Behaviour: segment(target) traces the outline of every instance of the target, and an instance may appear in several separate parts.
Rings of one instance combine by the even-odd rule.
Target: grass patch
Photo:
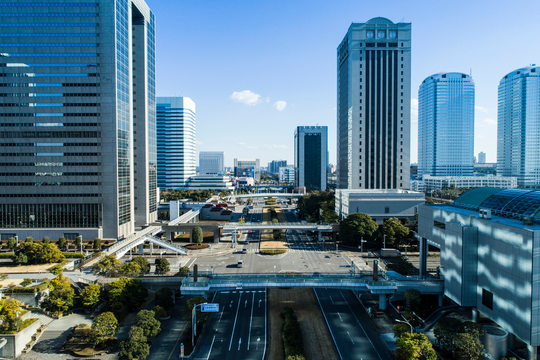
[[[287,252],[287,250],[285,249],[262,249],[258,251],[261,253],[259,254],[274,255],[279,254],[283,254]]]
[[[209,245],[207,244],[202,243],[200,244],[191,244],[183,246],[187,249],[192,250],[199,250],[209,248]]]
[[[284,320],[282,331],[282,335],[285,355],[286,358],[291,357],[302,358],[304,357],[304,353],[301,329],[296,316],[293,310],[289,307],[284,307],[281,312],[281,316]]]
[[[21,331],[32,324],[38,320],[37,318],[31,318],[24,320],[19,329],[19,333]],[[0,331],[0,334],[15,334],[18,332],[16,331]]]

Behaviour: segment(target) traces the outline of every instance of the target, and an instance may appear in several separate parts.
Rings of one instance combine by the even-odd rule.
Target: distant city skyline
[[[383,7],[378,3],[342,1],[337,4],[323,1],[310,1],[259,3],[222,3],[215,1],[200,3],[147,0],[156,15],[158,26],[156,32],[157,96],[183,95],[191,97],[198,104],[197,127],[197,151],[225,150],[226,166],[230,167],[234,158],[260,158],[262,165],[279,158],[293,162],[293,143],[290,135],[298,125],[329,126],[329,162],[336,163],[336,98],[335,79],[337,46],[352,22],[364,22],[376,16],[383,16],[395,22],[411,22],[413,27],[411,94],[411,162],[417,162],[417,93],[420,83],[428,75],[445,71],[472,73],[476,84],[475,154],[483,150],[487,155],[487,162],[496,162],[496,146],[497,88],[500,78],[512,70],[540,62],[540,48],[534,46],[537,30],[535,15],[540,9],[540,3],[527,1],[508,2],[495,0],[488,8],[482,3],[459,1],[452,4],[422,1],[408,2],[391,1]],[[512,52],[500,54],[501,47],[512,48]],[[190,49],[190,56],[185,56],[184,49]]]

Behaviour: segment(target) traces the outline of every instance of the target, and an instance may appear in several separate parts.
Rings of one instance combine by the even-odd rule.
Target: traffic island
[[[286,243],[281,240],[285,238],[285,230],[275,230],[269,229],[267,230],[262,230],[261,233],[260,249],[259,250],[260,254],[272,255],[283,254],[288,251],[288,247]],[[263,224],[271,224],[273,219],[276,222],[286,222],[285,218],[280,209],[272,208],[263,208]]]

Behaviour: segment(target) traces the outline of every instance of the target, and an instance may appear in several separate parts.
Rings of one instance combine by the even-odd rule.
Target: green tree
[[[155,301],[156,305],[160,306],[168,310],[174,307],[173,293],[171,289],[167,287],[165,287],[157,290],[155,294]]]
[[[39,246],[37,261],[38,264],[58,263],[65,259],[65,257],[56,245],[49,243],[42,243],[37,245]]]
[[[99,262],[93,265],[92,270],[95,274],[111,276],[115,275],[119,271],[121,267],[121,263],[116,257],[115,255],[105,255]]]
[[[123,277],[118,280],[111,283],[108,290],[109,294],[109,305],[113,311],[117,314],[118,318],[121,319],[129,312],[139,307],[144,303],[148,293],[148,291],[140,280]]]
[[[14,237],[10,237],[8,240],[7,245],[8,248],[12,250],[15,249],[17,241],[16,240]]]
[[[57,264],[59,265],[54,265],[53,267],[49,268],[49,272],[54,275],[58,275],[62,274],[62,273],[64,269],[61,265]]]
[[[394,324],[392,328],[394,333],[394,338],[400,338],[403,333],[407,333],[410,332],[410,326],[406,324],[400,323],[396,324]]]
[[[187,276],[189,272],[189,267],[185,266],[181,266],[183,267],[180,267],[179,271],[181,276]]]
[[[29,242],[25,242],[20,244],[16,248],[14,252],[13,261],[18,264],[24,263],[33,264],[44,264],[49,263],[58,262],[62,261],[65,257],[58,249],[55,244],[37,243]],[[19,256],[22,254],[23,256]]]
[[[409,233],[409,229],[402,224],[396,217],[384,220],[384,224],[382,230],[383,234],[386,235],[386,244],[393,244],[400,241],[406,237]]]
[[[150,310],[142,310],[137,313],[137,326],[141,328],[145,337],[154,337],[158,336],[161,331],[161,325],[159,321],[155,319],[155,313]]]
[[[49,290],[50,288],[49,297],[50,307],[53,312],[58,315],[66,312],[73,306],[74,302],[75,293],[73,288],[68,280],[61,274],[49,282]]]
[[[82,238],[81,236],[77,236],[75,242],[76,251],[77,250],[82,249],[81,247],[82,245]],[[82,250],[81,251],[82,254]]]
[[[129,276],[138,276],[141,272],[141,268],[139,264],[134,262],[128,262],[121,266],[121,272]]]
[[[453,340],[456,350],[467,357],[469,359],[473,360],[477,360],[481,357],[483,353],[484,347],[479,338],[473,334],[467,333],[460,333],[455,336]]]
[[[419,290],[415,289],[409,289],[405,291],[404,296],[406,304],[406,309],[409,311],[417,311],[420,306],[421,302],[421,293]]]
[[[340,238],[343,243],[351,245],[360,245],[360,241],[362,237],[368,239],[377,231],[378,227],[377,223],[368,215],[363,213],[352,213],[348,217],[340,222]]]
[[[60,250],[65,250],[67,246],[67,241],[64,236],[61,236],[59,239],[58,244],[58,248],[62,249]]]
[[[101,286],[98,284],[90,284],[84,288],[81,294],[81,299],[84,307],[89,308],[90,308],[99,301],[99,298],[101,294]]]
[[[0,320],[2,320],[1,325],[2,330],[7,331],[18,331],[22,324],[22,320],[20,316],[22,309],[21,310],[22,303],[15,299],[2,299],[0,302]]]
[[[182,316],[190,325],[192,321],[192,311],[195,305],[197,305],[208,302],[206,298],[201,296],[200,296],[189,299],[183,309],[184,309]],[[203,324],[208,321],[210,317],[210,313],[202,313],[200,310],[200,305],[196,309],[197,322]]]
[[[434,330],[434,335],[438,341],[441,346],[453,352],[455,351],[454,342],[454,337],[458,334],[464,332],[464,326],[461,320],[453,317],[443,317],[435,323]]]
[[[154,312],[156,320],[158,320],[167,317],[168,315],[167,311],[161,306],[157,305],[151,310],[154,311]]]
[[[155,260],[156,267],[155,268],[155,273],[158,274],[165,274],[169,272],[170,270],[170,262],[165,258],[159,258]]]
[[[192,242],[197,243],[199,244],[203,242],[203,232],[201,227],[194,227],[192,231]]]
[[[51,243],[50,242],[50,241],[49,237],[44,237],[42,241],[42,243],[47,244]]]
[[[24,287],[25,287],[31,284],[32,284],[32,279],[28,278],[24,278],[22,282],[19,284]]]
[[[403,333],[396,341],[396,348],[395,353],[398,360],[409,360],[413,359],[426,360],[437,360],[437,355],[426,335],[422,333]]]
[[[102,246],[101,239],[99,238],[95,238],[93,242],[93,249],[96,250],[101,250]]]
[[[150,269],[150,264],[148,260],[145,257],[141,256],[136,256],[138,257],[134,257],[131,262],[134,263],[138,264],[140,267],[140,271],[143,273],[149,273]]]
[[[115,316],[112,312],[104,312],[96,317],[93,322],[91,328],[89,336],[91,340],[98,344],[106,341],[110,339],[117,334],[118,330],[118,321]]]
[[[9,274],[1,273],[0,274],[0,281],[6,280],[9,276],[7,275]]]
[[[143,360],[149,355],[150,351],[149,345],[143,331],[140,327],[136,326],[131,326],[129,334],[129,338],[122,340],[120,345],[121,349],[118,356],[122,359],[133,360]]]
[[[28,243],[33,243],[33,238],[31,237],[26,237],[25,242]]]

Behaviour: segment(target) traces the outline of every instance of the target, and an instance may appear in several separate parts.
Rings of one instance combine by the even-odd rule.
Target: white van
[[[242,266],[243,268],[243,260],[238,260],[237,267],[241,268]]]

